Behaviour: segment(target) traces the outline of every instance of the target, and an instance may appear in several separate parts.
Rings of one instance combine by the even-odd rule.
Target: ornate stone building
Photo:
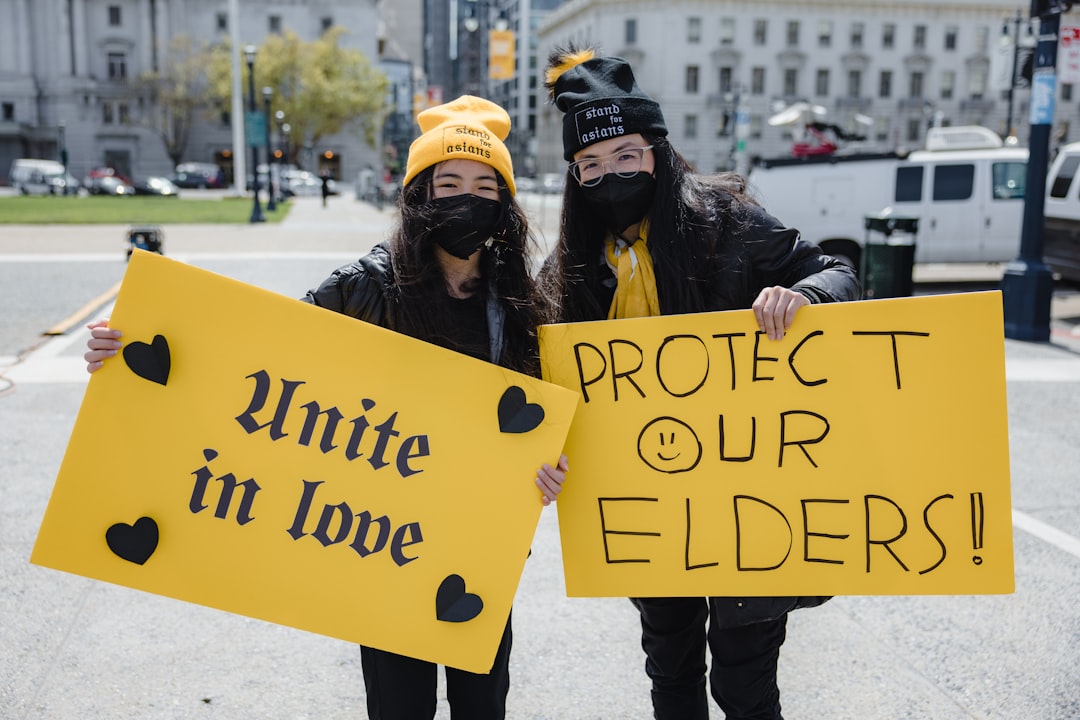
[[[169,174],[173,168],[160,137],[143,123],[146,101],[132,95],[130,81],[145,72],[160,69],[171,40],[184,34],[195,42],[212,43],[231,36],[229,0],[0,0],[0,182],[4,181],[13,157],[58,158],[66,148],[70,172],[79,179],[94,166],[109,165],[128,175]],[[377,64],[377,0],[238,0],[240,45],[259,45],[267,35],[292,30],[304,40],[313,40],[331,26],[345,27],[343,46],[362,51],[373,64]],[[228,112],[214,118],[200,116],[187,145],[184,161],[231,163],[232,135]],[[362,166],[378,166],[378,150],[367,146],[359,133],[345,133],[323,140],[320,147],[303,147],[314,166],[327,150],[337,159],[336,174],[351,179]]]
[[[786,108],[805,102],[814,118],[867,138],[858,144],[865,149],[889,150],[920,147],[928,125],[982,124],[1006,136],[1010,104],[996,79],[1000,63],[1011,61],[1011,41],[1018,29],[1023,46],[1027,22],[1013,22],[1021,4],[1011,0],[702,0],[567,0],[539,27],[540,58],[556,45],[598,43],[604,52],[630,59],[642,87],[661,103],[674,144],[703,172],[734,167],[738,152],[765,157],[789,154],[799,125],[769,123]],[[540,118],[540,170],[560,169],[560,114],[549,104]],[[1064,141],[1080,115],[1071,85],[1059,83],[1055,128],[1058,141]],[[1028,90],[1014,91],[1012,123],[1022,144],[1027,144]],[[736,118],[742,117],[743,137],[736,133]]]

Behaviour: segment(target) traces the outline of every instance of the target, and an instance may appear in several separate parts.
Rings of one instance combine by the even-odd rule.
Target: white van
[[[1051,164],[1048,175],[1044,214],[1043,259],[1046,264],[1065,279],[1074,282],[1080,282],[1080,182],[1077,178],[1080,167],[1080,142],[1063,146]]]
[[[915,263],[1004,262],[1015,258],[1019,249],[1026,181],[1027,149],[1005,147],[999,136],[984,128],[966,126],[954,128],[934,128],[927,138],[927,148],[904,156],[893,154],[836,155],[803,159],[785,159],[760,162],[751,170],[748,181],[766,210],[830,254],[846,259],[859,268],[862,246],[867,240],[865,217],[887,212],[895,217],[918,217]]]
[[[8,174],[9,185],[23,195],[61,195],[79,190],[75,179],[65,172],[64,166],[59,162],[51,160],[27,158],[14,159]]]

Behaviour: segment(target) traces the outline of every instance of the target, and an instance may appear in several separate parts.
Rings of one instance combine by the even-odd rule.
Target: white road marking
[[[1013,509],[1012,516],[1014,527],[1021,529],[1041,540],[1055,546],[1080,559],[1080,539],[1070,535],[1038,520],[1018,510]]]

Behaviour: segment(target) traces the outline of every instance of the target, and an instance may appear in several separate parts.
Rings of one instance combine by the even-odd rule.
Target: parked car
[[[320,196],[322,191],[322,179],[309,171],[294,171],[282,178],[283,188],[287,193],[299,196]],[[339,194],[336,182],[332,178],[328,182],[328,189],[330,196]]]
[[[553,194],[562,194],[564,189],[566,177],[565,173],[544,173],[540,179],[540,191],[544,193]]]
[[[88,192],[93,195],[120,196],[131,196],[135,194],[134,187],[126,183],[118,177],[114,176],[106,176],[92,179],[92,184],[87,187]]]
[[[53,195],[76,194],[79,189],[79,182],[66,171],[60,162],[44,159],[20,158],[13,161],[9,171],[9,185],[24,195]]]
[[[148,195],[174,197],[179,196],[179,187],[167,178],[158,176],[151,176],[138,181],[134,182],[132,186],[136,195]]]
[[[1045,263],[1065,280],[1073,284],[1080,284],[1080,178],[1080,142],[1067,144],[1060,149],[1049,169],[1044,209],[1043,259]]]
[[[170,179],[174,184],[181,188],[219,188],[224,187],[224,174],[217,165],[210,163],[183,163],[176,166],[175,172]]]

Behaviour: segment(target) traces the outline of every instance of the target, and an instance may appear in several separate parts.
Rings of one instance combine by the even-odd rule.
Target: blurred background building
[[[371,140],[354,127],[314,142],[288,133],[289,117],[271,123],[273,141],[311,171],[326,170],[351,183],[361,172],[397,175],[417,130],[415,116],[422,108],[468,93],[489,97],[509,111],[514,124],[508,143],[520,176],[564,172],[560,143],[561,118],[548,101],[542,78],[549,51],[565,43],[591,44],[632,61],[641,86],[661,103],[674,143],[700,171],[727,170],[752,157],[789,154],[797,142],[812,150],[821,142],[836,142],[840,150],[917,148],[931,125],[981,124],[1026,145],[1029,99],[1022,69],[1036,30],[1015,0],[759,0],[753,3],[725,0],[239,0],[239,28],[230,27],[230,0],[0,0],[0,177],[16,157],[65,158],[76,177],[103,164],[133,176],[171,173],[174,164],[160,137],[145,122],[154,99],[132,89],[144,73],[164,71],[170,44],[181,35],[213,45],[237,35],[242,46],[289,32],[312,42],[332,28],[341,28],[340,45],[361,52],[386,77],[384,109]],[[192,126],[180,160],[231,168],[232,112],[204,106]],[[1066,142],[1080,115],[1074,79],[1060,62],[1054,142]],[[1062,17],[1063,26],[1074,24],[1070,12]]]

